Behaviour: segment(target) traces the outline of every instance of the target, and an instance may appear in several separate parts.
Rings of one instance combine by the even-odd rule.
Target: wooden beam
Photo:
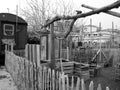
[[[119,17],[120,19],[120,13],[112,11],[108,10],[110,11],[106,11],[103,13],[109,14],[113,16]],[[82,4],[82,8],[83,7],[90,9],[94,11],[98,9],[99,8],[95,8],[84,4]]]
[[[75,15],[71,16],[67,15],[69,16],[56,16],[53,18],[48,22],[44,25],[43,24],[42,28],[45,27],[49,26],[51,24],[56,21],[63,20],[68,20],[72,19],[81,18],[95,14],[99,14],[101,12],[105,12],[114,8],[118,8],[120,5],[120,0],[119,0],[115,2],[114,3],[104,7],[97,9],[96,10],[85,13]]]
[[[50,59],[49,57],[50,61],[50,67],[53,69],[55,69],[55,48],[54,44],[55,46],[54,41],[54,23],[51,24],[50,33],[50,53],[49,51]]]

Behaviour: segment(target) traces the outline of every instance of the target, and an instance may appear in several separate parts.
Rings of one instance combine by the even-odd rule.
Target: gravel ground
[[[1,66],[0,69],[0,90],[17,90],[17,88],[14,83],[13,80],[10,75],[6,70],[4,66]]]

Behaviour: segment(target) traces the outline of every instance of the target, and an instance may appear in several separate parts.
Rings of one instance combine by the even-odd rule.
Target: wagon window
[[[4,24],[4,35],[9,36],[13,36],[14,34],[14,25],[10,24]]]

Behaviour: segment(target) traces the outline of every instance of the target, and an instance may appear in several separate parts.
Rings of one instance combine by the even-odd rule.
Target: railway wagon
[[[3,56],[4,54],[5,49],[5,45],[9,45],[13,44],[14,46],[14,50],[21,50],[25,49],[25,46],[27,42],[27,22],[25,20],[18,16],[10,13],[0,13],[0,56]]]

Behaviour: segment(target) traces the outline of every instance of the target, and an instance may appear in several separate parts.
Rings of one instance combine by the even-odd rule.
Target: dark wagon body
[[[0,55],[4,54],[5,46],[5,44],[9,44],[13,43],[14,45],[14,50],[20,50],[25,49],[25,46],[27,42],[27,22],[23,19],[20,17],[13,14],[7,13],[0,13]]]

